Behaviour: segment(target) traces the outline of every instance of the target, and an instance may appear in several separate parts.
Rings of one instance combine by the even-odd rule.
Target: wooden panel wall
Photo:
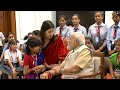
[[[3,32],[4,36],[6,36],[7,32],[13,32],[13,33],[16,39],[16,24],[15,11],[0,11],[0,32]]]

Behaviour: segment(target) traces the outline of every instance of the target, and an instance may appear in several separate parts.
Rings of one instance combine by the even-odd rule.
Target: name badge
[[[96,39],[96,43],[99,42],[99,38],[97,36]]]

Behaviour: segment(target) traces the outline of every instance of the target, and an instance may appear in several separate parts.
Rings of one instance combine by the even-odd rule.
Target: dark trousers
[[[3,51],[3,47],[1,45],[0,48],[0,57]]]

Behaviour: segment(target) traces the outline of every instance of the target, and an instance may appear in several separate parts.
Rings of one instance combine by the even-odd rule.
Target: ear
[[[79,22],[80,24],[80,20],[79,18]]]
[[[76,41],[75,44],[76,45],[79,43]]]

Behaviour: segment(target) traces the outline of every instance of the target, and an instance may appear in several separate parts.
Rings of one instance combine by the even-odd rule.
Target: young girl
[[[120,79],[120,38],[118,38],[116,42],[115,40],[116,48],[116,50],[117,52],[111,55],[110,58],[111,61],[110,66],[110,74],[107,74],[107,79],[113,79],[117,78]],[[118,75],[117,76],[117,74],[118,74]]]
[[[12,32],[8,32],[6,35],[5,42],[2,54],[0,58],[0,63],[2,61],[4,54],[5,50],[9,49],[9,41],[13,39],[15,39],[13,33]],[[17,47],[19,50],[20,45],[18,40],[17,43]]]
[[[45,70],[46,68],[44,65],[44,56],[41,52],[40,49],[41,51],[41,46],[42,44],[40,40],[34,37],[31,37],[26,43],[27,47],[26,48],[26,53],[24,57],[24,69],[25,79],[39,79],[39,74]]]
[[[22,60],[22,56],[20,50],[17,49],[17,41],[13,39],[12,38],[9,42],[9,49],[7,49],[4,53],[4,63],[3,63],[1,67],[0,65],[0,70],[3,74],[4,73],[8,75],[8,79],[12,79],[13,76],[13,79],[17,79],[17,74],[22,71],[23,71]]]
[[[70,36],[69,33],[70,30],[68,26],[66,26],[67,20],[66,16],[62,15],[60,17],[59,15],[58,21],[59,19],[59,24],[60,26],[56,28],[56,34],[59,34],[64,40],[64,38],[68,38]]]
[[[72,16],[73,28],[71,28],[72,32],[79,32],[85,35],[83,36],[86,36],[87,32],[85,27],[81,25],[80,24],[80,16],[77,14],[75,14]]]
[[[115,51],[115,42],[119,37],[120,39],[120,11],[113,11],[112,16],[112,18],[114,22],[114,24],[110,26],[109,31],[108,29],[107,40],[107,46],[109,53],[109,55],[113,55],[111,54],[115,53],[116,49]]]
[[[91,50],[92,51],[94,52],[95,50],[95,48],[94,48],[92,39],[89,37],[85,37],[85,42],[86,46],[88,46]]]
[[[93,41],[93,45],[96,51],[99,52],[105,52],[106,55],[107,53],[107,49],[106,40],[106,36],[108,31],[107,24],[106,26],[103,22],[104,14],[102,11],[96,11],[95,14],[95,18],[94,16],[95,20],[95,23],[90,26],[88,31],[88,35],[92,40]]]
[[[63,40],[66,46],[67,44],[67,40],[69,37],[71,33],[69,27],[65,24],[67,23],[67,19],[66,16],[62,15],[60,17],[59,15],[58,21],[59,19],[59,24],[60,26],[56,28],[56,34],[59,34]]]

